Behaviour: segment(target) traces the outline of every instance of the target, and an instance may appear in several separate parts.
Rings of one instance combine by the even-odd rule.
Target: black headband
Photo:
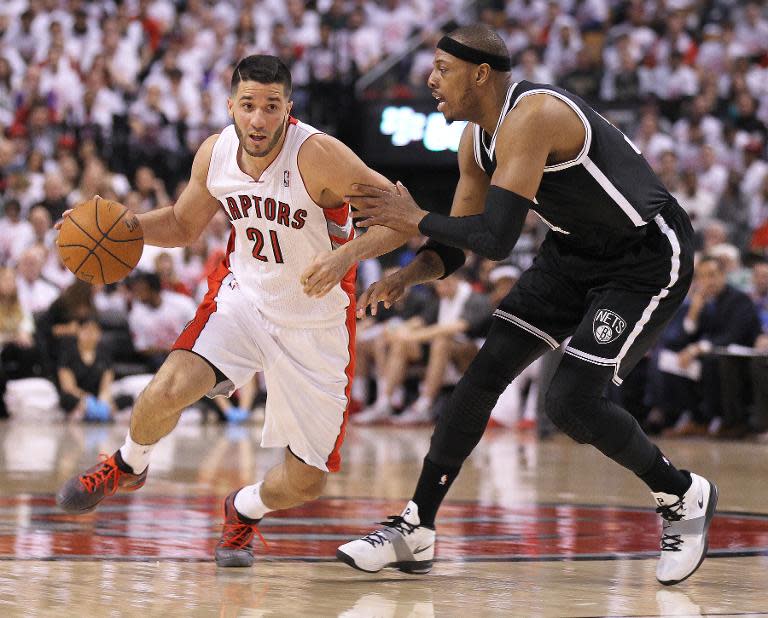
[[[499,55],[486,52],[469,47],[453,39],[446,35],[441,38],[436,47],[445,51],[451,55],[468,62],[479,65],[484,63],[489,65],[493,70],[507,72],[511,71],[511,61],[509,57],[505,55]]]

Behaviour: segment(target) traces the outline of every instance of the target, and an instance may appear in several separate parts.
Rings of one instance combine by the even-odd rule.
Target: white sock
[[[235,497],[234,502],[235,509],[242,515],[250,519],[261,519],[267,513],[273,510],[266,506],[261,499],[260,492],[263,481],[253,485],[246,486],[239,490]]]
[[[146,445],[138,444],[132,440],[129,433],[126,437],[125,443],[120,449],[120,454],[124,462],[132,468],[135,474],[140,474],[146,469],[149,464],[151,452],[156,444]]]

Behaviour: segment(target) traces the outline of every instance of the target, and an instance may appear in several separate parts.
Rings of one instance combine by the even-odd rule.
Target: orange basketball
[[[64,221],[59,233],[57,244],[62,261],[78,278],[92,284],[111,283],[121,280],[136,266],[142,254],[144,244],[142,228],[136,216],[120,203],[96,197],[77,206]]]

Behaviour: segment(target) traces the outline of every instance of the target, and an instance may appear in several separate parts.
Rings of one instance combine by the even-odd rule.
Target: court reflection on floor
[[[270,549],[259,548],[256,568],[243,571],[217,570],[210,560],[221,522],[221,498],[233,488],[257,478],[281,458],[280,451],[259,448],[260,426],[225,427],[186,421],[154,451],[147,487],[134,494],[119,494],[93,513],[75,517],[56,510],[52,494],[65,477],[120,445],[126,427],[11,423],[0,424],[0,555],[5,573],[0,579],[0,599],[11,614],[41,615],[54,608],[76,604],[79,615],[104,615],[103,607],[129,607],[133,613],[237,616],[249,608],[276,615],[408,616],[458,615],[482,606],[484,615],[666,615],[765,610],[766,604],[759,575],[768,567],[768,508],[749,480],[764,476],[765,446],[748,444],[668,443],[680,456],[719,480],[723,488],[723,507],[712,526],[711,557],[690,581],[671,590],[660,590],[653,577],[659,522],[643,490],[629,474],[609,468],[598,454],[562,439],[541,443],[531,436],[496,430],[488,433],[466,466],[438,520],[438,561],[432,575],[415,577],[387,571],[371,577],[334,561],[335,548],[389,514],[398,512],[411,491],[429,440],[429,430],[393,428],[353,428],[344,447],[344,470],[330,479],[325,496],[316,503],[265,517],[262,528]]]

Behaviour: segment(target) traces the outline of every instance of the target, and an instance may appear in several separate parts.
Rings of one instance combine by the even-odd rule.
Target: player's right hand
[[[370,285],[366,291],[359,297],[357,307],[357,317],[361,318],[365,316],[366,308],[370,306],[372,315],[376,316],[378,309],[378,303],[384,303],[385,308],[390,308],[396,301],[402,297],[405,292],[406,286],[397,272]]]
[[[65,219],[72,213],[73,209],[67,209],[69,210],[65,210],[63,214],[61,219],[55,223],[54,228],[56,231],[60,230],[62,226]]]

